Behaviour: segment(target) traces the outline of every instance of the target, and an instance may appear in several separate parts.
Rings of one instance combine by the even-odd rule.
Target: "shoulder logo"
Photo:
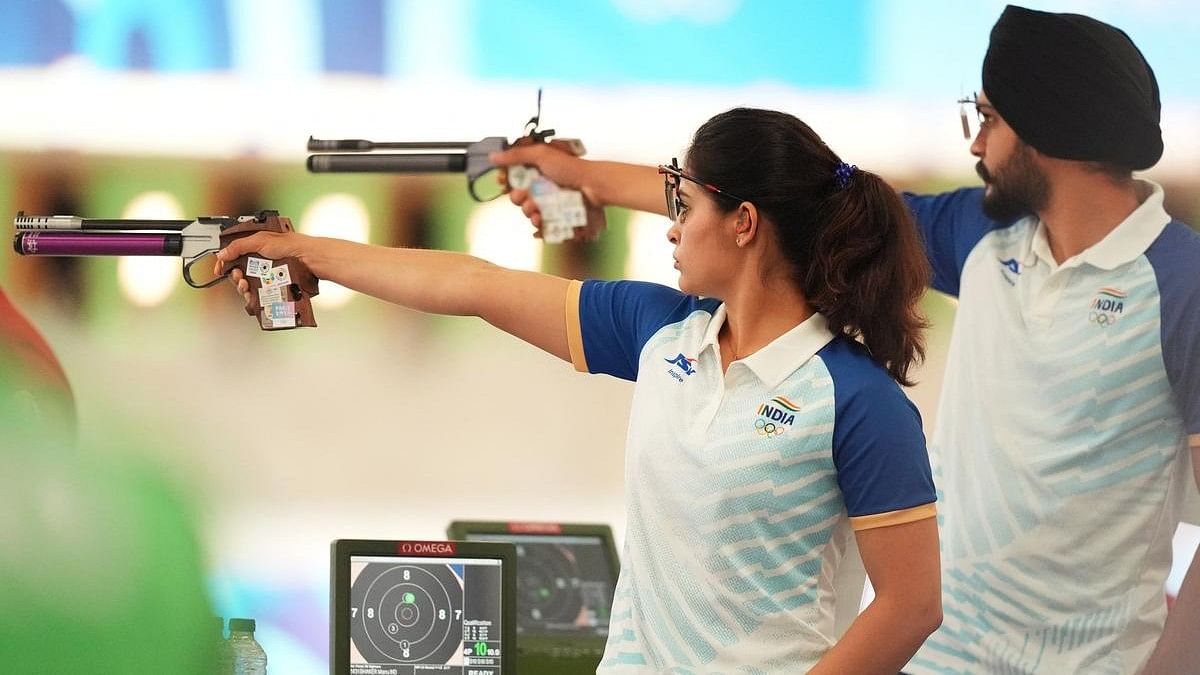
[[[1096,296],[1092,299],[1089,308],[1088,322],[1102,327],[1114,324],[1123,315],[1124,301],[1128,295],[1126,291],[1113,287],[1102,287],[1096,291]]]
[[[1010,275],[1020,276],[1021,272],[1021,263],[1014,258],[1004,259],[997,258],[1002,267],[1002,276],[1009,284],[1015,286],[1017,280]]]
[[[689,358],[680,353],[672,358],[663,359],[677,368],[685,374],[689,376],[694,375],[696,371],[694,365],[697,360],[693,358]],[[684,381],[683,377],[673,369],[669,368],[667,372],[670,376],[680,382]]]
[[[757,410],[757,417],[754,424],[756,432],[761,436],[768,437],[782,435],[795,421],[795,413],[800,412],[800,405],[782,396],[776,396],[768,402],[760,405]]]

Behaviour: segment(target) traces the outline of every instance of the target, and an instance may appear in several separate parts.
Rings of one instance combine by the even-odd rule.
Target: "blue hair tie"
[[[853,175],[857,170],[857,166],[849,164],[839,161],[834,172],[834,178],[836,186],[838,190],[843,190],[847,188]]]

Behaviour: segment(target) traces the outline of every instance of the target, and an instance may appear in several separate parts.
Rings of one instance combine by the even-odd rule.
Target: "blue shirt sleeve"
[[[819,352],[834,380],[835,420],[833,436],[833,457],[848,514],[852,518],[898,511],[936,502],[936,497],[920,414],[895,381],[867,355],[861,346],[843,338],[837,338]]]
[[[589,281],[584,282],[580,292],[578,308],[581,334],[588,372],[608,374],[627,380],[636,380],[641,350],[649,339],[662,327],[681,320],[698,309],[715,308],[718,303],[712,300],[703,300],[663,285],[633,281]]]
[[[988,232],[1007,226],[990,219],[982,211],[983,188],[967,188],[935,195],[917,195],[905,192],[902,196],[913,212],[923,239],[933,274],[932,288],[957,297],[964,264],[971,251]]]
[[[1200,235],[1178,221],[1171,221],[1145,254],[1155,272],[1160,294],[1162,349],[1165,368],[1183,418],[1185,429],[1189,435],[1200,434]]]

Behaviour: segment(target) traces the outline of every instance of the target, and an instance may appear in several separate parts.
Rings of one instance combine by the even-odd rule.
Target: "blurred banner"
[[[952,101],[976,89],[989,30],[1004,7],[1003,1],[897,0],[792,1],[777,0],[592,0],[562,4],[535,0],[172,0],[0,0],[0,82],[12,104],[0,112],[0,148],[222,157],[252,153],[283,159],[298,157],[307,134],[425,138],[512,134],[532,113],[535,88],[545,85],[547,122],[586,139],[595,154],[655,162],[686,145],[688,131],[719,110],[741,104],[786,109],[814,124],[836,150],[880,171],[970,172]],[[1167,152],[1156,171],[1164,175],[1188,175],[1200,150],[1200,82],[1192,71],[1194,45],[1200,41],[1200,8],[1188,0],[1025,2],[1035,8],[1085,12],[1126,29],[1156,69],[1162,91]]]
[[[797,2],[761,0],[592,0],[567,4],[534,0],[175,0],[3,0],[0,9],[7,20],[0,27],[0,66],[45,66],[76,55],[102,68],[167,72],[232,71],[243,74],[351,73],[399,78],[445,76],[487,80],[561,80],[578,84],[691,83],[707,86],[741,85],[765,80],[802,88],[940,91],[945,83],[974,87],[989,28],[1006,3],[998,1],[964,3],[947,0],[844,0],[840,2]],[[1084,12],[1125,29],[1142,48],[1157,71],[1165,97],[1197,98],[1200,86],[1184,57],[1200,39],[1200,11],[1188,0],[1022,2],[1037,9]]]

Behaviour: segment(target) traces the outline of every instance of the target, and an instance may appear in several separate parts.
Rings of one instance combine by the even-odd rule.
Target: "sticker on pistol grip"
[[[267,329],[278,328],[291,328],[296,326],[296,317],[295,302],[283,301],[285,302],[277,302],[263,307],[262,314],[262,326]]]
[[[271,275],[272,262],[269,260],[262,259],[251,256],[247,258],[246,267],[246,272],[247,276],[256,277],[262,279]]]
[[[276,303],[284,302],[284,287],[274,285],[270,286],[264,286],[258,289],[259,304],[263,307]]]
[[[573,238],[575,229],[585,226],[587,222],[587,215],[581,191],[563,189],[544,177],[538,176],[533,182],[530,192],[541,213],[542,219],[542,239],[549,244],[561,243]]]
[[[510,188],[516,189],[529,190],[535,181],[540,175],[539,171],[534,167],[526,165],[514,165],[507,168],[508,184]]]
[[[287,264],[283,264],[272,268],[270,272],[274,280],[274,284],[279,285],[287,285],[292,283],[289,269]]]

